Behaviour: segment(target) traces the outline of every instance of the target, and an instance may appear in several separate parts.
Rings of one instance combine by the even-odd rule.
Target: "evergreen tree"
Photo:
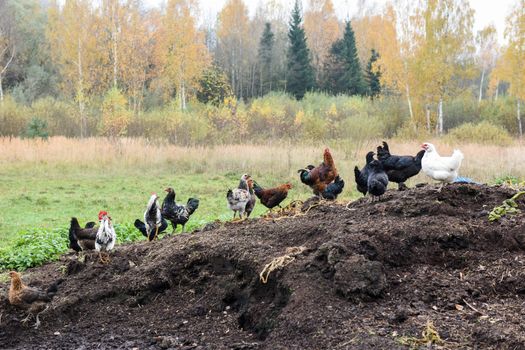
[[[378,68],[374,72],[374,63],[378,60],[380,56],[378,52],[373,49],[371,51],[371,56],[369,60],[367,65],[365,75],[366,73],[366,78],[368,85],[368,95],[373,98],[379,95],[381,91],[381,86],[380,82],[381,72]]]
[[[344,35],[342,39],[336,41],[332,46],[329,57],[325,66],[325,70],[324,87],[330,92],[336,94],[361,95],[365,95],[367,91],[367,87],[363,75],[360,64],[356,47],[354,34],[349,20],[345,26]]]
[[[259,64],[259,71],[260,91],[261,95],[265,94],[272,90],[273,74],[273,46],[275,41],[273,31],[272,33],[271,24],[267,22],[259,44],[258,56]]]
[[[302,99],[307,91],[312,90],[315,85],[314,71],[310,62],[310,54],[308,49],[304,30],[301,26],[302,19],[301,15],[301,11],[298,0],[296,0],[292,15],[288,36],[290,43],[287,56],[287,84],[286,89],[298,99]]]

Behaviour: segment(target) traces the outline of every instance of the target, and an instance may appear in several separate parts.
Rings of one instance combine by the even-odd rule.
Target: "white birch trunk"
[[[118,64],[118,52],[117,47],[118,49],[117,40],[117,22],[115,4],[113,4],[113,29],[112,33],[113,49],[113,86],[115,87],[117,86]]]
[[[480,104],[482,100],[483,96],[483,87],[485,72],[485,68],[483,68],[481,78],[480,84],[479,95],[478,104]]]
[[[16,48],[14,45],[12,51],[11,56],[5,65],[0,72],[0,102],[3,106],[4,96],[3,91],[3,87],[2,78],[5,72],[11,63],[15,55],[16,49]],[[3,50],[1,54],[3,57],[3,55],[7,50],[7,46],[4,51]]]
[[[83,82],[83,72],[82,68],[81,49],[82,47],[80,38],[78,39],[77,58],[78,78],[77,97],[79,106],[80,122],[80,135],[83,139],[85,135],[85,126],[84,105]]]
[[[409,85],[407,83],[406,85],[406,91],[407,103],[408,103],[410,119],[413,121],[414,121],[414,118],[412,106],[410,95]]]
[[[523,136],[522,124],[521,115],[521,105],[519,97],[517,100],[517,111],[518,129],[520,138],[524,137]]]
[[[430,134],[431,130],[431,126],[430,113],[430,107],[428,104],[426,107],[426,118],[427,130]]]
[[[185,85],[184,81],[182,81],[181,90],[181,96],[182,110],[186,110],[186,100]]]
[[[443,100],[441,97],[439,101],[438,112],[438,131],[439,135],[442,135],[443,133]]]

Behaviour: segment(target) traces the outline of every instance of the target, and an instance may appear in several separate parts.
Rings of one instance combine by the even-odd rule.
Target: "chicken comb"
[[[102,220],[103,217],[108,215],[107,211],[99,211],[98,218],[100,220]]]

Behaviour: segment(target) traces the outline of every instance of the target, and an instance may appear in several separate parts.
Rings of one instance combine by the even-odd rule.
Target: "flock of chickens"
[[[415,156],[399,156],[391,154],[387,143],[383,142],[382,146],[377,147],[377,159],[374,159],[375,153],[370,151],[366,156],[366,165],[360,170],[356,165],[354,172],[357,190],[364,195],[370,194],[373,200],[382,196],[386,191],[389,181],[397,183],[400,191],[406,189],[405,181],[422,171],[433,180],[441,182],[440,192],[443,184],[456,181],[463,157],[459,150],[455,150],[450,157],[441,157],[433,144],[424,143],[420,152]],[[166,230],[170,220],[174,233],[178,225],[182,225],[182,233],[186,224],[199,205],[199,199],[189,198],[185,206],[175,202],[176,194],[174,189],[170,187],[164,190],[168,193],[159,207],[157,194],[153,193],[148,201],[143,221],[137,219],[133,225],[150,241],[155,240],[159,234]],[[233,220],[237,215],[241,219],[249,217],[255,206],[257,197],[263,205],[271,210],[281,204],[285,200],[292,186],[290,182],[274,188],[263,188],[247,174],[243,174],[237,188],[228,190],[226,197],[228,206],[233,212]],[[70,248],[78,253],[87,250],[94,250],[98,252],[101,263],[106,264],[110,262],[109,253],[114,247],[117,237],[109,215],[106,211],[100,211],[98,217],[99,225],[92,221],[81,227],[76,217],[71,219],[69,234]],[[340,177],[329,149],[325,149],[322,162],[319,166],[308,165],[298,171],[301,182],[311,188],[314,195],[326,200],[335,200],[344,188],[344,180]],[[56,292],[57,286],[61,281],[56,282],[45,291],[26,286],[22,282],[17,272],[10,272],[11,282],[9,293],[10,303],[27,311],[29,316],[23,321],[25,322],[32,316],[36,317],[36,328],[40,323],[38,315],[47,309],[47,304]]]

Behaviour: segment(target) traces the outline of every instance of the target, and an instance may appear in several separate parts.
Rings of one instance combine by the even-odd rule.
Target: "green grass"
[[[20,165],[4,166],[0,171],[0,191],[2,198],[0,202],[0,248],[10,245],[30,230],[50,230],[67,228],[71,217],[76,216],[82,225],[88,221],[95,221],[99,210],[108,210],[116,225],[131,225],[136,218],[142,219],[146,204],[152,192],[159,194],[161,202],[165,194],[164,189],[168,186],[173,186],[177,193],[177,202],[185,203],[190,196],[200,198],[200,205],[186,226],[187,232],[215,220],[223,221],[232,219],[232,212],[227,208],[226,189],[236,187],[242,173],[232,172],[220,174],[182,174],[185,170],[178,171],[168,166],[141,170],[129,168],[107,166],[106,168],[91,167],[80,168],[33,163],[29,166]],[[268,172],[265,177],[252,175],[261,185],[272,186],[288,181],[292,182],[294,186],[284,204],[296,199],[306,199],[310,194],[307,187],[299,183],[298,177],[292,173],[289,177],[279,178],[272,176],[272,172]],[[258,202],[251,216],[258,216],[268,211]]]

